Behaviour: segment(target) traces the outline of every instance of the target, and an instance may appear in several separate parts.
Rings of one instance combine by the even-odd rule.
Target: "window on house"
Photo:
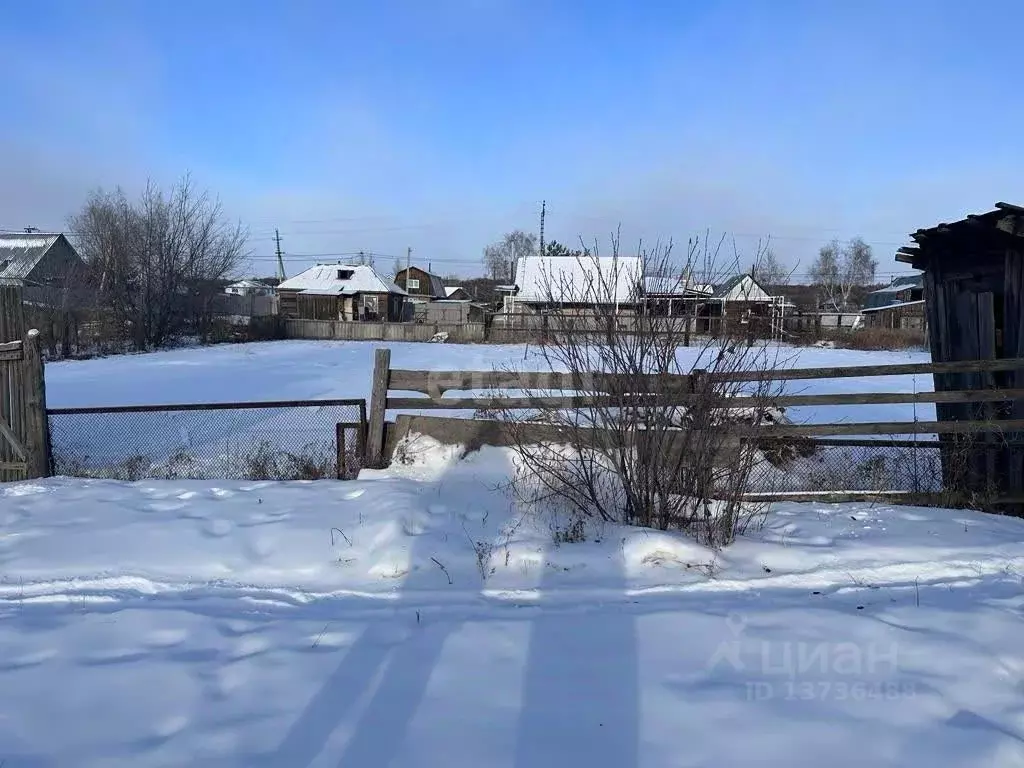
[[[406,285],[407,289],[419,289],[420,285],[420,280],[413,278],[407,278]]]
[[[337,280],[348,280],[352,278],[354,274],[354,270],[346,269],[338,269],[337,272]]]

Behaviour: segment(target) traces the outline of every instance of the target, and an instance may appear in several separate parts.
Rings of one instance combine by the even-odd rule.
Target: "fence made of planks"
[[[0,285],[0,482],[42,477],[49,474],[49,446],[45,412],[46,402],[44,372],[39,330],[26,331],[21,286],[14,284]]]
[[[465,343],[482,342],[486,339],[484,323],[462,323],[458,324],[428,323],[362,322],[295,319],[285,319],[286,338],[293,339],[351,340],[403,342],[429,342],[437,333],[445,333],[451,343]]]
[[[787,442],[828,460],[806,478],[805,488],[786,488],[784,499],[838,498],[846,491],[857,496],[869,490],[880,496],[900,497],[910,491],[921,493],[953,490],[976,496],[982,494],[1017,513],[1024,502],[1024,473],[1011,471],[1024,461],[1024,419],[992,417],[1000,410],[978,410],[985,418],[949,420],[922,419],[755,424],[729,432],[765,447]],[[705,401],[695,386],[752,382],[788,382],[915,375],[985,374],[1024,369],[1022,359],[721,372],[696,371],[686,375],[618,376],[613,374],[499,371],[437,371],[390,369],[390,350],[380,348],[376,354],[368,429],[367,460],[372,467],[387,462],[384,422],[388,411],[472,410],[489,411],[539,408],[584,408],[623,402],[608,393],[630,388],[635,403],[642,404],[645,392],[660,405],[686,406]],[[941,391],[847,392],[828,394],[793,394],[782,389],[779,394],[722,398],[715,406],[724,409],[784,408],[908,404],[1004,404],[1024,401],[1024,389],[991,387],[984,389],[945,389]],[[831,475],[854,477],[849,467],[862,468],[875,488],[843,488],[824,481]],[[544,393],[540,395],[505,395],[507,391]],[[467,396],[455,393],[482,391],[488,394]],[[914,487],[880,487],[902,484]]]

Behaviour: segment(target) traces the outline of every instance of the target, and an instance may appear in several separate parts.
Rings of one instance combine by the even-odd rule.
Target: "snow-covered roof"
[[[444,286],[445,298],[449,298],[455,294],[459,291],[466,291],[462,286]]]
[[[515,272],[515,283],[518,288],[517,299],[526,301],[605,304],[636,301],[642,284],[643,265],[639,257],[558,256],[554,257],[526,257],[518,259]]]
[[[868,313],[908,306],[917,305],[922,305],[926,302],[923,300],[913,300],[915,301],[899,302],[881,306],[865,307],[862,311],[862,313]]]
[[[910,289],[919,288],[923,287],[923,275],[916,275],[914,276],[907,276],[895,278],[890,285],[874,291],[870,292],[870,295],[901,292]]]
[[[233,288],[248,288],[252,289],[263,288],[267,288],[268,286],[252,280],[245,279],[232,283],[226,287]]]
[[[278,289],[286,291],[298,291],[312,295],[351,295],[359,293],[391,293],[407,295],[405,291],[389,280],[384,279],[371,267],[366,265],[322,264],[311,268],[279,284]],[[340,278],[339,273],[351,272],[351,277]]]
[[[715,287],[712,297],[728,301],[763,302],[772,300],[770,295],[750,274],[740,274],[734,276],[727,281]]]
[[[49,249],[50,249],[62,235],[50,233],[0,233],[0,280],[21,280],[26,278],[38,264]]]

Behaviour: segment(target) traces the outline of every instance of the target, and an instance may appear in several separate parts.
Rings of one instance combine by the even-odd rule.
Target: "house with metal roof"
[[[534,256],[521,258],[516,262],[513,292],[514,304],[539,308],[550,306],[569,306],[581,308],[599,306],[631,307],[638,303],[642,296],[643,265],[640,257],[607,256]]]
[[[241,296],[273,296],[275,292],[275,287],[257,280],[244,279],[227,285],[224,290],[225,294]]]
[[[22,286],[23,301],[35,304],[63,303],[72,288],[81,289],[80,277],[85,266],[80,256],[65,236],[59,233],[24,232],[20,233],[0,233],[0,284]]]
[[[926,330],[925,311],[925,304],[923,296],[923,274],[895,277],[890,285],[867,294],[862,311],[864,327],[875,327],[891,329]]]
[[[368,265],[319,264],[277,285],[280,315],[288,318],[326,320],[359,321],[399,321],[403,319],[406,292],[388,279],[384,278]]]

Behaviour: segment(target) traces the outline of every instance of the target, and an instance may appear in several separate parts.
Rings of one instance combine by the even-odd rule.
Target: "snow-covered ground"
[[[872,505],[777,504],[764,527],[717,554],[675,534],[607,526],[584,543],[553,545],[549,521],[524,518],[500,488],[511,472],[507,453],[487,448],[458,461],[455,451],[423,444],[407,452],[413,461],[346,482],[144,481],[134,483],[58,478],[0,488],[0,766],[258,767],[393,766],[452,768],[574,766],[1024,766],[1024,655],[1019,642],[1024,595],[1024,521],[958,511]],[[366,396],[374,344],[285,341],[48,365],[48,395],[51,406]],[[394,344],[394,367],[484,369],[511,364],[532,367],[523,347]],[[821,366],[926,360],[924,353],[872,353],[802,349],[790,365]],[[929,377],[799,382],[802,392],[930,389]],[[913,419],[912,405],[791,412],[797,421]]]
[[[447,768],[570,766],[1024,766],[1024,651],[1020,650],[1024,521],[954,511],[861,505],[781,505],[763,528],[716,555],[678,535],[608,526],[585,543],[554,546],[546,521],[521,521],[497,486],[509,473],[508,456],[489,448],[461,460],[426,445],[413,463],[345,482],[280,483],[185,481],[118,482],[59,479],[10,485],[0,490],[0,760],[4,768],[52,766],[281,766],[433,766]]]

